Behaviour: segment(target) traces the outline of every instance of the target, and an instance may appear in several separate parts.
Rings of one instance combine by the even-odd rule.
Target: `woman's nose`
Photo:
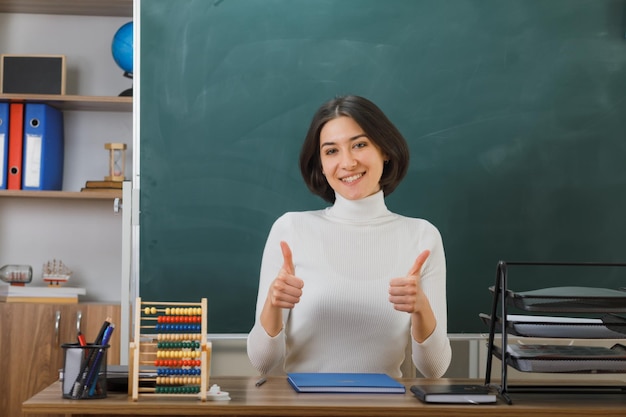
[[[351,169],[357,166],[357,160],[349,153],[345,153],[342,161],[342,165],[344,169]]]

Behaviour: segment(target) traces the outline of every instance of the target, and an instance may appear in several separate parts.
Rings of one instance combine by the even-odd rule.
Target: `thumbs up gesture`
[[[430,307],[425,295],[422,290],[420,285],[421,269],[426,260],[430,254],[430,250],[425,250],[417,257],[412,267],[405,277],[394,278],[390,281],[389,294],[389,300],[393,305],[395,310],[411,313],[416,313],[426,306]]]
[[[299,302],[304,284],[303,280],[295,276],[295,268],[293,264],[292,253],[290,248],[286,242],[282,241],[280,243],[283,259],[283,264],[277,276],[271,284],[268,294],[268,298],[272,307],[286,308],[291,309]]]

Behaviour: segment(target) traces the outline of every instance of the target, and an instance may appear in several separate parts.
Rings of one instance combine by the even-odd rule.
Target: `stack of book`
[[[78,303],[78,299],[79,295],[86,295],[86,289],[77,287],[53,286],[43,287],[45,286],[28,286],[0,285],[0,302],[9,302],[14,303],[25,302],[48,303],[62,304],[73,303]]]
[[[122,190],[123,182],[119,181],[97,180],[90,180],[86,182],[85,187],[82,188],[81,191],[86,192],[94,191],[103,192],[108,192],[106,191],[118,193]]]

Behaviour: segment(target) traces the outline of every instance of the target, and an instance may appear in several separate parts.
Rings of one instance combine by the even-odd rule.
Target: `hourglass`
[[[105,181],[124,181],[125,179],[124,171],[125,165],[125,154],[127,145],[123,143],[107,143],[103,146],[109,151],[109,175],[105,177]]]

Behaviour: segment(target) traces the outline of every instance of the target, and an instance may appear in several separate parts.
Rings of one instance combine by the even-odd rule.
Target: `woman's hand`
[[[282,308],[293,308],[299,301],[302,294],[302,290],[304,283],[301,279],[295,276],[295,269],[293,263],[291,249],[285,241],[280,242],[284,263],[277,276],[272,283],[268,292],[268,296],[271,306]]]
[[[389,300],[393,305],[395,310],[411,313],[411,332],[413,337],[417,342],[421,343],[427,339],[432,333],[436,326],[436,319],[429,301],[421,287],[421,269],[424,263],[430,254],[430,250],[424,250],[416,259],[412,267],[406,277],[394,278],[390,281],[389,296]]]
[[[284,263],[270,286],[264,306],[260,316],[261,324],[268,334],[273,337],[277,335],[283,328],[282,309],[286,308],[291,309],[299,302],[304,284],[303,280],[295,276],[295,268],[293,264],[291,249],[286,242],[282,241],[280,243]]]
[[[399,311],[403,311],[409,313],[416,313],[420,311],[424,303],[425,296],[421,288],[420,282],[421,270],[424,263],[430,254],[430,250],[425,250],[417,257],[406,277],[394,278],[390,281],[389,296],[389,301],[393,304],[395,309]]]

